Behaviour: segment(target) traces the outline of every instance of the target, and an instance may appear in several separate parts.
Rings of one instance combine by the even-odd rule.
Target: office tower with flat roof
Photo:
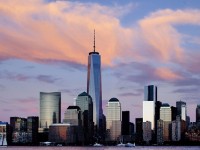
[[[61,93],[59,92],[52,92],[50,93],[40,92],[40,128],[49,128],[50,125],[54,123],[60,123],[61,121]]]
[[[171,118],[171,108],[169,104],[165,103],[164,102],[160,108],[160,119],[163,120],[163,140],[166,141],[170,141],[171,137],[170,139],[170,128],[172,119]]]
[[[28,142],[35,145],[38,144],[38,133],[39,121],[39,117],[37,116],[29,116],[27,119],[27,138]]]
[[[122,111],[122,135],[130,135],[129,128],[130,116],[130,112],[128,111]]]
[[[63,123],[69,123],[69,124],[78,126],[82,125],[81,114],[81,110],[79,106],[69,106],[66,110],[64,114],[64,115]]]
[[[172,141],[180,141],[181,139],[181,120],[179,115],[178,117],[177,115],[176,120],[172,121],[172,126],[171,130],[172,136],[171,134],[172,138]]]
[[[107,137],[107,141],[117,141],[120,136],[121,136],[121,105],[118,99],[116,98],[111,98],[108,102],[106,108],[106,121]]]
[[[177,112],[177,108],[173,106],[171,106],[171,111],[172,117],[171,115],[172,121],[175,120],[176,120]]]
[[[163,138],[163,128],[164,124],[163,126],[163,120],[159,119],[158,121],[157,119],[157,130],[156,128],[157,132],[157,135],[156,133],[157,137],[157,143],[158,145],[162,145],[164,141]]]
[[[86,93],[87,92],[83,92],[77,96],[76,100],[76,104],[79,108],[80,107],[82,122],[83,130],[84,134],[84,138],[85,144],[89,144],[92,143],[93,135],[93,125],[94,127],[93,122],[93,104],[91,96]]]
[[[10,117],[10,121],[12,130],[12,143],[18,144],[16,143],[27,143],[27,120],[26,118],[14,117]]]
[[[176,104],[177,112],[177,116],[178,114],[181,118],[181,120],[186,121],[187,111],[186,107],[186,103],[182,101],[177,101]]]
[[[136,135],[136,143],[142,143],[143,139],[143,128],[142,130],[143,126],[143,118],[136,118],[135,121],[135,126],[136,124],[135,128],[136,127],[135,131]]]
[[[147,122],[143,122],[143,141],[145,141],[148,145],[149,143],[152,139],[152,129],[151,124],[153,124],[149,121],[145,121]]]
[[[197,105],[196,112],[196,123],[198,123],[199,122],[200,124],[200,105]]]
[[[87,93],[92,97],[93,103],[93,120],[94,124],[96,127],[98,131],[102,129],[102,112],[103,114],[102,107],[102,91],[101,74],[101,57],[97,51],[96,53],[95,46],[95,31],[94,33],[94,51],[89,53],[88,60],[88,64],[87,81]]]
[[[156,116],[155,118],[156,114],[155,111],[157,99],[157,87],[153,85],[148,85],[150,86],[145,86],[144,89],[144,94],[143,109],[143,122],[150,121],[151,123],[151,127],[153,131],[155,127],[156,122],[155,124]]]

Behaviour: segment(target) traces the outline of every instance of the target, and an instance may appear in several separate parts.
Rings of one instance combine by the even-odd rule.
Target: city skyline
[[[12,0],[0,1],[0,89],[1,93],[0,100],[0,120],[9,122],[9,117],[14,116],[26,117],[29,116],[39,116],[39,112],[40,92],[61,92],[62,110],[61,115],[63,120],[65,110],[74,103],[76,97],[84,91],[87,91],[87,59],[88,53],[92,51],[93,41],[93,30],[96,29],[96,49],[101,54],[102,72],[102,104],[105,115],[105,107],[110,98],[115,97],[120,100],[122,110],[130,110],[130,121],[134,122],[135,118],[142,118],[142,103],[144,99],[144,86],[149,85],[156,85],[158,88],[158,100],[164,103],[168,103],[172,106],[176,106],[176,101],[182,100],[187,104],[187,113],[191,118],[192,122],[196,120],[196,107],[200,102],[199,86],[200,82],[199,68],[200,48],[199,24],[200,20],[200,2],[194,0],[191,2],[185,0],[173,2],[163,2],[156,0],[157,4],[155,7],[150,2],[138,1],[115,1],[103,2],[85,0],[81,1],[29,0],[31,1],[23,0],[19,2],[13,2]],[[26,106],[32,106],[30,109]]]

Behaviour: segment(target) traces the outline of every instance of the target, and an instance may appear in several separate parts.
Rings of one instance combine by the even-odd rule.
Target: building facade
[[[48,93],[40,92],[40,128],[49,128],[50,125],[54,123],[60,123],[61,121],[61,94],[60,92],[56,92]]]
[[[27,142],[32,144],[34,145],[35,143],[35,146],[38,142],[38,135],[39,121],[39,117],[35,116],[31,116],[27,118],[27,139],[28,137],[27,141],[28,140]]]
[[[152,139],[152,129],[151,124],[153,124],[149,121],[145,121],[147,122],[143,122],[143,141],[145,141],[148,145],[149,143]]]
[[[130,116],[130,112],[128,111],[122,111],[122,135],[130,135],[130,133],[129,130],[130,132],[129,128]]]
[[[136,124],[135,128],[136,127],[135,131],[136,135],[136,142],[138,143],[142,143],[143,139],[143,118],[136,118],[135,121],[135,126]]]
[[[106,108],[106,123],[107,137],[107,141],[117,141],[121,135],[121,105],[118,99],[116,98],[111,98],[108,102]]]
[[[72,125],[81,126],[82,124],[81,115],[81,111],[80,107],[76,106],[69,106],[66,110],[64,114],[64,116],[63,123],[67,123]]]
[[[158,145],[162,145],[164,141],[163,136],[163,129],[164,123],[163,125],[163,120],[159,119],[158,121],[157,119],[157,143]]]
[[[157,99],[157,87],[153,85],[148,85],[150,86],[145,86],[144,89],[144,94],[143,109],[143,122],[149,121],[151,122],[151,126],[152,130],[154,130],[156,122],[155,123],[156,118],[155,115],[156,117],[155,111]]]
[[[102,127],[102,116],[103,112],[102,107],[102,91],[101,74],[101,57],[98,52],[95,51],[95,38],[94,40],[94,51],[89,53],[88,60],[88,64],[87,81],[87,93],[92,97],[93,103],[93,120],[94,124],[97,128],[97,130],[100,130]]]
[[[176,104],[177,112],[177,116],[178,114],[181,118],[181,120],[186,121],[187,111],[186,107],[186,103],[182,101],[177,101]]]
[[[171,137],[170,136],[170,130],[171,130],[170,128],[172,119],[170,118],[172,117],[171,110],[171,106],[170,108],[169,104],[166,103],[162,104],[162,105],[160,109],[160,119],[163,120],[163,140],[166,141],[170,141]]]
[[[172,136],[172,141],[180,141],[181,139],[181,120],[179,115],[178,117],[177,115],[176,120],[172,121],[172,126],[171,124],[172,128],[171,132]]]
[[[93,134],[94,127],[93,122],[93,104],[91,96],[89,95],[85,92],[84,92],[80,94],[79,94],[77,98],[76,99],[76,104],[80,109],[81,113],[82,123],[84,135],[84,140],[85,144],[89,144],[92,143],[93,136],[94,132]]]
[[[196,112],[196,123],[198,123],[199,122],[200,124],[200,105],[197,105]]]

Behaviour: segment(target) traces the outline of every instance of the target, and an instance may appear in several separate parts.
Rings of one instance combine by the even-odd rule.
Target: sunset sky
[[[87,76],[87,65],[88,53],[93,50],[93,31],[96,30],[96,50],[101,54],[102,72],[102,93],[104,114],[106,114],[105,106],[109,99],[113,97],[118,98],[121,103],[123,110],[129,110],[131,121],[134,121],[136,117],[142,117],[142,102],[144,98],[144,86],[151,84],[157,85],[158,89],[158,100],[171,105],[175,106],[176,102],[180,100],[187,102],[187,113],[191,117],[191,121],[195,121],[196,104],[200,104],[200,0],[86,0],[0,0],[0,121],[8,121],[11,116],[27,117],[28,116],[39,116],[39,92],[62,92],[62,117],[63,119],[65,109],[74,103],[74,99],[81,93],[86,90]]]

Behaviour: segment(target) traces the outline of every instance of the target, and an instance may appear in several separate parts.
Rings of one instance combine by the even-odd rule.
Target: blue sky
[[[77,1],[31,0],[22,0],[18,1],[6,0],[0,1],[0,115],[0,121],[9,121],[9,116],[18,116],[23,117],[39,115],[39,92],[49,92],[58,91],[62,92],[62,119],[65,110],[69,105],[73,105],[74,99],[77,95],[86,90],[87,72],[87,61],[88,53],[93,49],[93,30],[96,29],[96,47],[101,55],[102,61],[102,78],[103,102],[104,114],[106,114],[105,106],[108,100],[113,97],[117,97],[121,102],[123,110],[130,110],[131,114],[131,121],[134,121],[136,117],[142,117],[142,112],[143,90],[145,85],[154,84],[158,86],[158,100],[165,102],[175,106],[176,101],[182,100],[186,102],[188,115],[191,117],[191,121],[195,121],[195,111],[196,105],[200,103],[200,92],[199,88],[200,82],[200,35],[200,2],[197,0],[184,0],[168,1],[154,0],[150,1],[144,0],[123,0],[125,1],[115,0],[89,1],[83,0]]]

